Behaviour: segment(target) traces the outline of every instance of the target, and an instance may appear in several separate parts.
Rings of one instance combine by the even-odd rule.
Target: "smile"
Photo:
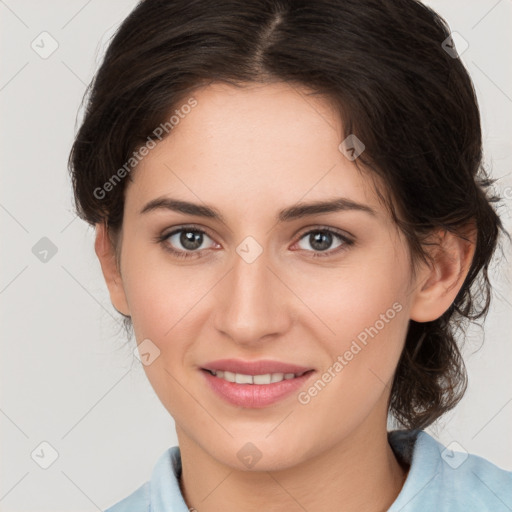
[[[219,371],[207,370],[213,375],[228,382],[240,384],[259,385],[267,385],[280,382],[284,380],[290,380],[302,376],[306,371],[299,374],[291,373],[270,373],[258,375],[251,375],[218,370]]]
[[[256,361],[246,361],[230,359],[225,359],[208,363],[199,368],[206,382],[206,388],[213,392],[212,397],[219,399],[224,403],[243,408],[255,409],[268,407],[296,395],[309,379],[316,373],[314,369],[287,363],[266,360]]]

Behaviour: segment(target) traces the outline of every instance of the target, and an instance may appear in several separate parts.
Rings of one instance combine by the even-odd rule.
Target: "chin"
[[[301,463],[302,461],[303,447],[300,451],[288,444],[283,448],[283,442],[273,443],[263,439],[261,441],[257,440],[251,441],[239,442],[235,440],[231,442],[229,447],[225,447],[210,453],[219,463],[237,470],[259,472],[286,470]]]

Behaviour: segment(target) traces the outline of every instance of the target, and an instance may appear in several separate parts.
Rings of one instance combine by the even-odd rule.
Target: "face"
[[[117,298],[116,308],[131,315],[138,344],[145,341],[150,363],[143,367],[160,400],[174,418],[180,437],[196,444],[218,461],[233,467],[243,467],[244,450],[261,452],[260,470],[291,467],[342,444],[361,431],[385,430],[390,385],[404,342],[415,287],[406,243],[375,194],[373,182],[339,151],[343,126],[328,101],[286,84],[254,85],[241,88],[217,84],[195,91],[196,105],[140,163],[127,187],[121,248],[122,298]],[[326,202],[329,207],[305,207]]]

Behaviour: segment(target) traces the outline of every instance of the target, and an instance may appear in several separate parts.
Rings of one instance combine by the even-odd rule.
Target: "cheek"
[[[214,284],[213,276],[198,267],[187,267],[169,263],[168,259],[163,251],[155,248],[150,250],[128,245],[127,243],[123,266],[125,277],[123,281],[135,332],[139,341],[144,338],[151,338],[157,344],[163,344],[185,325],[192,315],[199,310],[195,308],[199,300]]]
[[[324,368],[338,375],[332,387],[338,389],[337,393],[345,393],[346,389],[352,389],[357,382],[357,388],[343,399],[350,402],[357,397],[358,404],[371,399],[372,393],[381,393],[392,378],[402,350],[409,322],[409,308],[408,285],[410,276],[406,253],[399,254],[393,249],[380,251],[377,256],[358,259],[357,263],[346,265],[313,280],[315,288],[309,287],[308,306],[322,322],[314,320],[315,328],[314,336],[329,355]],[[338,373],[332,367],[337,360],[343,367],[337,366]],[[300,293],[305,293],[306,287],[305,283]]]
[[[151,255],[151,251],[137,252],[137,248],[133,248],[131,253],[127,250],[124,262],[125,274],[124,285],[132,317],[133,329],[138,344],[147,339],[156,346],[157,358],[149,365],[144,365],[144,370],[152,386],[166,408],[170,411],[187,411],[191,408],[190,397],[184,390],[188,385],[191,348],[195,340],[201,338],[201,331],[207,324],[209,311],[203,306],[208,302],[207,295],[213,289],[218,277],[197,267],[181,267],[169,264],[164,255],[159,254]]]
[[[408,267],[404,260],[396,257],[394,251],[389,251],[389,255],[384,252],[375,257],[355,257],[336,268],[316,270],[314,276],[309,275],[295,280],[297,295],[304,298],[310,310],[324,325],[323,338],[345,342],[357,338],[364,342],[365,336],[369,336],[368,331],[375,334],[375,327],[382,334],[404,329],[400,327],[404,322],[404,311],[408,308],[407,287],[409,276]]]
[[[198,337],[197,331],[204,322],[200,307],[195,306],[205,291],[194,286],[195,280],[191,280],[182,269],[176,268],[172,270],[163,265],[158,265],[145,261],[143,265],[133,266],[129,272],[127,260],[127,276],[125,288],[132,316],[133,328],[138,344],[149,338],[158,356],[149,365],[143,365],[147,378],[164,407],[174,416],[176,421],[180,421],[197,413],[188,393],[191,374],[186,371],[187,366],[186,359],[192,341]]]

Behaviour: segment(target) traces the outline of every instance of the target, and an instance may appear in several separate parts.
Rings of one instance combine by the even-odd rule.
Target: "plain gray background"
[[[124,497],[148,479],[155,461],[166,448],[176,443],[173,421],[150,388],[139,362],[132,355],[134,343],[126,347],[119,317],[111,305],[93,248],[93,231],[73,214],[70,183],[66,167],[83,93],[99,64],[110,35],[136,4],[135,0],[62,0],[58,1],[0,0],[1,39],[0,80],[1,160],[0,223],[2,231],[2,261],[0,283],[2,342],[0,413],[1,442],[0,511],[99,511]],[[446,445],[455,442],[467,450],[512,471],[512,380],[509,372],[512,359],[512,264],[502,261],[492,275],[496,284],[495,299],[484,329],[471,329],[464,352],[470,379],[468,392],[457,408],[428,431]],[[512,68],[510,63],[512,0],[428,1],[470,45],[461,56],[474,81],[482,113],[486,163],[500,180],[496,189],[507,198],[500,212],[509,230],[512,226],[512,129]],[[49,462],[52,450],[41,442],[50,443],[59,456],[47,470],[34,461]],[[52,50],[52,45],[59,45],[50,56],[40,54]],[[41,262],[42,250],[49,251]]]

